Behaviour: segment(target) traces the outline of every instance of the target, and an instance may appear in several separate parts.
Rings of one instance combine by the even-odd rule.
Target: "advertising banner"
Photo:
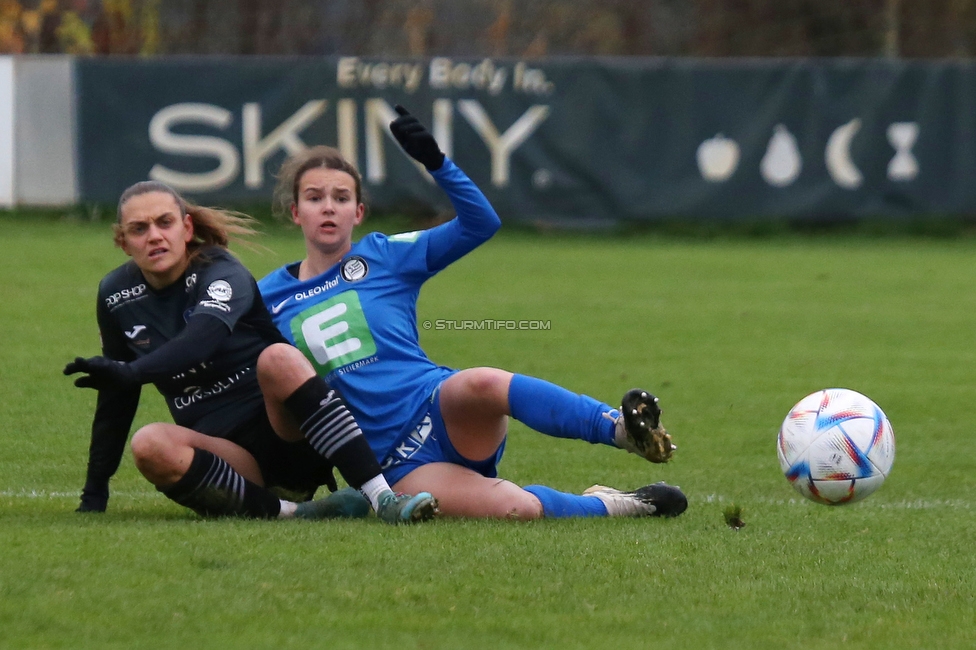
[[[130,183],[150,177],[170,183],[201,202],[269,200],[276,170],[286,155],[316,143],[337,146],[360,167],[371,207],[376,210],[449,209],[441,192],[402,154],[386,128],[401,103],[428,125],[445,151],[478,183],[504,219],[558,221],[782,218],[815,220],[852,217],[957,214],[976,210],[976,140],[976,68],[973,63],[870,60],[724,60],[585,58],[463,60],[443,58],[393,60],[330,57],[324,58],[227,58],[138,60],[78,59],[79,189],[84,200],[112,201]]]

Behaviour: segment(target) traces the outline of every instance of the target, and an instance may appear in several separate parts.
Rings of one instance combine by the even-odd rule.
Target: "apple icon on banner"
[[[728,180],[737,169],[740,157],[740,148],[736,141],[725,137],[720,133],[714,137],[703,141],[699,146],[696,153],[697,162],[702,178],[710,182],[722,182]]]

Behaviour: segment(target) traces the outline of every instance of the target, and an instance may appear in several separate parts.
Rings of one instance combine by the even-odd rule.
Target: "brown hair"
[[[197,257],[201,249],[208,246],[217,246],[226,248],[231,238],[248,237],[257,234],[256,226],[257,221],[251,217],[242,213],[197,205],[186,200],[175,190],[166,184],[158,181],[142,181],[132,185],[123,192],[119,200],[117,210],[117,220],[113,227],[115,242],[120,248],[124,237],[121,224],[123,206],[128,200],[135,196],[153,192],[160,192],[170,195],[176,202],[181,212],[181,217],[186,214],[191,217],[194,229],[194,239],[186,245],[190,259]]]
[[[322,168],[337,170],[348,173],[354,180],[357,203],[364,203],[362,184],[360,173],[353,164],[346,159],[338,149],[324,145],[319,145],[307,149],[288,158],[282,165],[277,175],[277,180],[274,192],[274,212],[280,217],[286,217],[290,212],[291,205],[298,202],[298,189],[301,178],[309,169]]]

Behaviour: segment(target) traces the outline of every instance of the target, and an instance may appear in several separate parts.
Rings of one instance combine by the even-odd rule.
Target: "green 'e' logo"
[[[296,345],[312,363],[321,375],[376,354],[376,344],[371,334],[356,291],[352,290],[340,294],[327,301],[316,305],[296,315],[291,321],[291,329]]]

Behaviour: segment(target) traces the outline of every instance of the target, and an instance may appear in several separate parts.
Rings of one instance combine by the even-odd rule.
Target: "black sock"
[[[317,376],[309,379],[285,400],[285,404],[300,423],[300,429],[312,447],[338,469],[345,480],[351,487],[358,489],[365,483],[382,472],[369,445],[341,396],[321,378]]]
[[[193,459],[187,472],[172,486],[157,489],[167,497],[205,517],[226,516],[238,516],[256,518],[276,518],[280,511],[280,500],[268,490],[242,477],[223,459],[203,449],[195,449]]]

